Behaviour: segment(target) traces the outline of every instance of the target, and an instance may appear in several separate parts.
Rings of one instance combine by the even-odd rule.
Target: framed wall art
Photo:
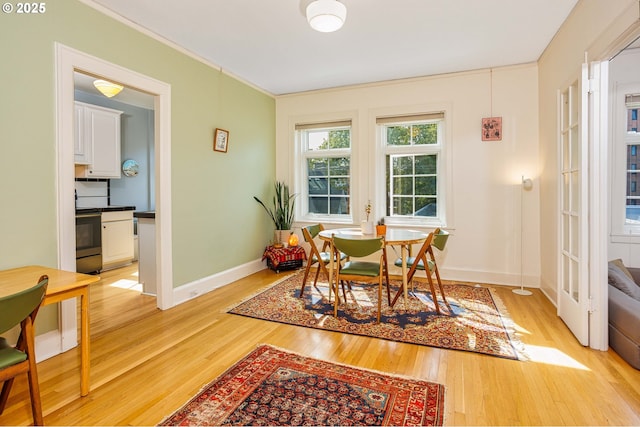
[[[214,142],[213,147],[214,151],[224,152],[226,153],[228,148],[229,136],[229,131],[220,128],[216,128],[214,135]]]
[[[502,117],[491,117],[487,118],[482,118],[482,141],[501,141],[502,137]]]

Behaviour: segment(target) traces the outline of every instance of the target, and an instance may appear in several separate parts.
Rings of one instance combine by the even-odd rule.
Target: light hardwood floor
[[[533,296],[517,296],[507,287],[491,286],[505,305],[532,357],[531,361],[516,361],[458,351],[452,351],[286,325],[226,314],[225,309],[284,276],[265,270],[166,311],[155,309],[155,299],[110,284],[134,279],[135,266],[102,274],[103,279],[91,288],[91,392],[86,398],[79,398],[79,352],[72,350],[40,363],[38,367],[45,420],[47,425],[155,425],[197,393],[201,388],[258,345],[266,343],[316,358],[437,382],[445,385],[445,425],[640,425],[640,372],[630,367],[612,351],[600,352],[581,347],[556,314],[556,308],[537,290]],[[31,423],[25,377],[15,383],[4,414],[0,416],[1,425],[26,425]]]

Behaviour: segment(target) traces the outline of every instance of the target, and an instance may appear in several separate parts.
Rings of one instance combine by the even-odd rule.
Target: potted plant
[[[287,239],[290,234],[294,218],[294,211],[296,194],[291,194],[288,185],[283,182],[275,181],[275,194],[272,200],[273,207],[269,208],[261,200],[254,196],[254,198],[265,210],[273,221],[276,229],[274,239],[276,243],[283,244]]]
[[[366,220],[361,221],[361,230],[363,234],[373,234],[373,222],[369,220],[370,215],[372,210],[372,206],[370,200],[365,204],[365,210]]]
[[[378,222],[376,226],[376,234],[379,236],[384,236],[386,233],[386,226],[384,223],[384,217],[378,221]]]

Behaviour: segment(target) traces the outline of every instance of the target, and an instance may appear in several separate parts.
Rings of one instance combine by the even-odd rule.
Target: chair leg
[[[320,269],[321,271],[320,265],[318,265],[318,267],[316,269],[316,273],[314,279],[314,286],[317,286],[317,281],[319,277]]]
[[[379,325],[381,318],[381,308],[382,288],[382,277],[381,275],[379,279],[378,294],[378,305],[377,318],[377,322]]]
[[[307,264],[301,287],[300,294],[300,298],[304,297],[303,296],[307,278],[312,264],[312,262],[308,261]]]
[[[431,272],[427,271],[427,276],[432,296],[435,305],[436,311],[438,314],[442,314],[441,313],[437,299],[437,295],[436,293],[434,284],[431,276]]]
[[[403,293],[403,290],[402,285],[398,290],[398,291],[395,296],[393,300],[391,301],[389,305],[393,308],[395,304],[399,298]]]
[[[41,403],[39,386],[36,367],[34,362],[30,368],[28,374],[30,392],[31,404],[32,412],[34,421],[34,425],[40,426],[44,425]]]
[[[390,307],[391,305],[390,286],[390,283],[388,271],[388,262],[386,248],[387,247],[383,248],[384,268],[384,269],[387,291],[388,303]]]
[[[337,276],[335,279],[335,290],[334,288],[334,284],[332,283],[331,282],[329,287],[335,291],[334,304],[334,317],[338,318],[337,317],[338,308],[339,300],[339,296],[338,283],[339,279]]]
[[[31,317],[27,317],[26,321],[24,321],[25,336],[26,342],[26,349],[29,366],[28,376],[30,392],[32,413],[33,413],[34,425],[44,425],[40,395],[35,356],[35,349],[33,325]]]
[[[452,315],[453,312],[449,303],[446,299],[446,298],[442,282],[439,273],[438,269],[436,264],[434,269],[435,271],[436,277],[441,294],[444,302],[449,310],[449,311]]]
[[[4,381],[1,393],[0,394],[0,414],[2,414],[5,408],[8,397],[9,394],[13,384],[14,378],[11,378]]]

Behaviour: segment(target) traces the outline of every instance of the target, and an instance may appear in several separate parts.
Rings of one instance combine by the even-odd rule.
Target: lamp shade
[[[98,79],[93,82],[94,86],[105,96],[109,98],[113,97],[119,93],[123,90],[123,86],[104,80]]]
[[[345,5],[336,0],[315,0],[307,6],[306,11],[307,20],[313,29],[320,32],[331,32],[336,31],[341,28],[345,21],[347,11]]]

